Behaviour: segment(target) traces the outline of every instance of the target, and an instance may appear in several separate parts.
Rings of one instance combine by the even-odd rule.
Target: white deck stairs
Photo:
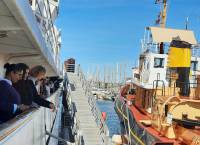
[[[76,114],[80,123],[80,129],[83,136],[84,144],[85,145],[101,145],[101,140],[100,136],[99,129],[92,114],[88,101],[88,96],[85,95],[85,92],[82,86],[81,82],[76,73],[67,73],[70,84],[74,85],[75,87],[74,91],[72,88],[71,94],[72,102],[74,102],[77,110]]]

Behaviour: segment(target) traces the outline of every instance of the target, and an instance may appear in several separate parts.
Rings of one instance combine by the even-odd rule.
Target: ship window
[[[198,62],[199,61],[191,61],[191,69],[192,71],[196,71],[197,70]]]
[[[164,58],[154,58],[154,68],[164,68]]]

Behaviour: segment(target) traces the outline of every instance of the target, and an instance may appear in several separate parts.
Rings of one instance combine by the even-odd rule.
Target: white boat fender
[[[118,145],[122,144],[122,140],[121,135],[113,135],[112,138],[112,142],[116,144],[117,145]]]

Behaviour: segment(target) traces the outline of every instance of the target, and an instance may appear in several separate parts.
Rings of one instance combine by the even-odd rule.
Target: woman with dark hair
[[[19,63],[17,64],[20,69],[22,69],[22,78],[21,76],[20,80],[24,79],[22,80],[26,80],[29,74],[29,66],[27,64],[23,63]]]
[[[13,83],[13,86],[17,91],[20,95],[21,97],[21,103],[27,105],[31,105],[32,103],[33,98],[32,95],[30,85],[28,83],[27,76],[28,78],[29,70],[29,66],[24,63],[19,63],[17,64],[20,69],[22,70],[22,74],[19,81],[15,83]]]
[[[22,74],[22,70],[15,64],[11,64],[7,63],[3,66],[6,70],[5,74],[5,78],[0,78],[0,116],[0,123],[4,122],[10,119],[16,115],[18,111],[19,112],[28,109],[28,106],[21,104],[21,100],[20,96],[17,91],[13,88],[12,83],[16,83],[20,78]]]
[[[21,96],[22,100],[22,104],[23,103],[27,105],[32,105],[33,101],[34,102],[40,106],[47,107],[45,108],[50,108],[54,110],[55,108],[54,104],[42,98],[38,93],[34,84],[35,83],[33,82],[37,80],[37,76],[38,74],[41,75],[42,72],[44,72],[44,69],[34,70],[34,75],[31,73],[34,76],[30,76],[28,77],[29,72],[29,68],[26,64],[22,63],[17,64],[20,66],[23,71],[21,80],[14,84],[14,86]],[[35,72],[38,71],[37,73]],[[31,71],[33,71],[32,69]],[[45,71],[46,73],[46,70]],[[45,73],[44,74],[45,76]]]

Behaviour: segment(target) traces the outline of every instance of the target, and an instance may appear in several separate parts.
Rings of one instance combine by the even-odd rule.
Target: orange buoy
[[[102,112],[102,117],[105,122],[106,119],[106,112]]]

